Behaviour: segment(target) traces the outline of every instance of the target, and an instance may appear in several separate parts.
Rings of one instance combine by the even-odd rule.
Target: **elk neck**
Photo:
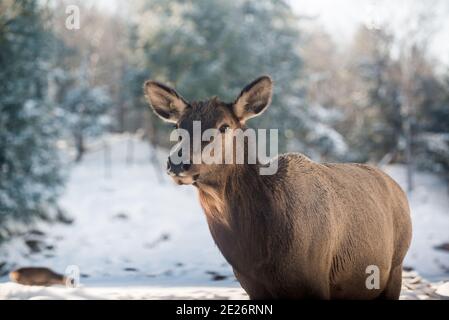
[[[251,183],[257,183],[259,179],[256,173],[258,165],[240,164],[242,165],[226,165],[220,166],[220,169],[216,169],[213,174],[197,183],[196,186],[198,189],[199,199],[209,222],[222,222],[229,225],[231,217],[229,214],[229,201],[232,201],[233,195],[228,193],[239,187],[246,189],[246,186]]]
[[[272,176],[260,176],[259,171],[259,164],[245,164],[243,165],[232,165],[215,175],[213,180],[201,182],[196,185],[198,189],[200,202],[205,214],[213,238],[227,260],[236,268],[243,263],[243,260],[249,260],[266,261],[275,254],[288,249],[291,230],[291,225],[283,214],[288,205],[280,190],[273,188],[272,179],[277,179]],[[278,231],[272,238],[269,231],[272,227]]]

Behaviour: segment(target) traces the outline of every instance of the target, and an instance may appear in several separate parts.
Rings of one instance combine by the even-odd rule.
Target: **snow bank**
[[[242,289],[229,287],[153,287],[131,286],[80,287],[78,288],[53,287],[39,287],[25,286],[14,283],[4,283],[0,285],[0,299],[18,299],[22,300],[26,299],[35,300],[83,300],[92,299],[101,300],[106,299],[133,300],[137,299],[142,300],[158,300],[203,299],[226,300],[235,300],[248,299],[248,297]]]

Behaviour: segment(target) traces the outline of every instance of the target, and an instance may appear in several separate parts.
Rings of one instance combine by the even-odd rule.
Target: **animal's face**
[[[226,153],[234,156],[235,148],[232,136],[236,129],[243,129],[247,120],[260,114],[267,108],[271,100],[272,88],[272,81],[267,75],[257,79],[244,88],[235,101],[231,103],[225,103],[216,98],[202,101],[188,102],[172,88],[154,81],[146,81],[144,88],[147,99],[155,113],[165,121],[173,123],[178,130],[175,134],[179,134],[179,142],[172,150],[167,163],[167,171],[178,184],[191,184],[206,176],[226,163],[225,159]]]

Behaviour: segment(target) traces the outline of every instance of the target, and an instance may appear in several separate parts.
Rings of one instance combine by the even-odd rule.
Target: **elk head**
[[[145,83],[144,87],[145,95],[154,112],[163,120],[175,124],[177,129],[181,130],[179,142],[172,150],[168,158],[167,167],[168,174],[179,184],[190,184],[206,180],[220,172],[226,171],[226,155],[230,154],[235,158],[235,144],[229,137],[237,129],[245,130],[245,124],[248,119],[259,115],[265,111],[271,102],[272,90],[272,79],[267,76],[262,76],[252,82],[244,88],[234,102],[228,103],[220,101],[217,97],[206,100],[189,102],[173,89],[161,83],[150,80]],[[215,161],[208,161],[204,160],[204,154],[210,155]],[[219,142],[221,153],[216,152]],[[200,142],[195,141],[199,134]],[[201,131],[196,134],[195,129]],[[206,140],[200,138],[207,136]]]

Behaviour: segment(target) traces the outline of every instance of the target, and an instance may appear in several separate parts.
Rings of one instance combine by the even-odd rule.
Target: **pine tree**
[[[82,63],[80,67],[74,70],[75,75],[68,70],[66,70],[64,79],[60,79],[60,84],[65,82],[59,93],[60,98],[59,102],[61,113],[61,120],[64,124],[65,130],[63,131],[73,139],[76,151],[76,155],[75,162],[81,161],[86,149],[86,137],[96,136],[103,132],[109,121],[104,116],[108,108],[110,99],[109,95],[104,87],[98,86],[92,86],[89,78],[86,64]]]
[[[233,101],[245,85],[262,74],[268,74],[273,78],[275,85],[272,107],[263,116],[253,120],[249,125],[258,127],[279,129],[280,150],[292,149],[296,151],[312,151],[321,147],[330,149],[329,145],[338,142],[330,136],[336,133],[325,126],[317,126],[321,120],[312,113],[305,103],[305,90],[302,80],[302,60],[300,54],[301,34],[298,28],[298,21],[288,4],[284,1],[265,0],[199,1],[154,1],[144,1],[139,11],[141,18],[139,29],[143,60],[149,77],[170,83],[187,99],[203,99],[216,95],[226,101]]]
[[[53,40],[45,25],[44,11],[39,7],[38,2],[33,0],[11,1],[0,1],[0,223],[13,219],[28,221],[34,216],[44,214],[48,208],[54,205],[62,180],[59,168],[59,161],[55,143],[58,136],[58,126],[53,119],[55,110],[47,100],[47,71],[50,52],[49,44]]]
[[[52,31],[57,39],[53,48],[54,57],[53,62],[55,66],[51,73],[52,102],[58,106],[59,120],[63,128],[61,135],[67,140],[72,142],[76,153],[75,158],[77,162],[81,161],[87,147],[87,139],[100,135],[110,124],[111,113],[107,115],[108,111],[112,111],[120,99],[117,96],[114,102],[111,98],[111,93],[120,90],[114,89],[121,78],[121,72],[117,66],[117,52],[121,52],[121,42],[114,43],[117,30],[109,30],[110,26],[120,24],[115,19],[103,13],[98,9],[92,8],[81,1],[74,2],[83,14],[82,27],[78,30],[70,30],[65,27],[66,14],[65,9],[69,3],[61,0],[52,9]]]

